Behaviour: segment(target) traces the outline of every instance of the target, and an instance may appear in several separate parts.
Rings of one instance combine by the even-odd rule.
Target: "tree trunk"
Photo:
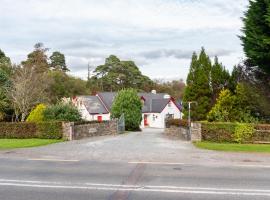
[[[24,113],[22,113],[21,120],[21,122],[24,122],[26,117],[26,114]]]

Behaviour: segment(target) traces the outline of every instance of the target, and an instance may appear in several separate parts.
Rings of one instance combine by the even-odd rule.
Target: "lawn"
[[[204,149],[220,151],[237,152],[259,152],[270,153],[270,145],[266,144],[244,144],[220,143],[202,142],[195,142],[194,145],[199,148]]]
[[[7,149],[22,148],[33,147],[42,146],[55,143],[61,142],[64,140],[46,139],[0,139],[0,150],[3,149]]]

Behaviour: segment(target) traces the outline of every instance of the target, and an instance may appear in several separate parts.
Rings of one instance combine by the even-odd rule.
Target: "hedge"
[[[219,122],[213,123],[203,122],[202,124],[202,128],[201,132],[202,136],[202,141],[207,141],[221,143],[230,143],[234,142],[245,143],[266,142],[270,142],[270,125],[264,124],[252,124],[230,123],[225,123]],[[253,127],[253,132],[251,128],[251,127]],[[247,133],[250,131],[253,133]]]
[[[61,139],[62,137],[62,123],[60,122],[37,122],[39,123],[31,122],[27,122],[11,123],[5,122],[7,123],[0,123],[0,138],[11,139],[27,139],[31,138],[50,139]]]
[[[177,119],[170,119],[166,120],[166,127],[168,128],[172,126],[181,127],[188,127],[188,122],[187,120]]]
[[[203,141],[218,142],[232,142],[233,140],[233,134],[235,130],[237,124],[235,123],[202,123],[201,130],[202,135],[202,139]]]

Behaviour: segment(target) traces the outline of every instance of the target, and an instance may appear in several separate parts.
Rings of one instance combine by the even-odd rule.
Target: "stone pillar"
[[[64,139],[69,140],[69,141],[73,140],[74,132],[74,122],[62,122],[63,138]]]
[[[192,143],[193,141],[197,142],[195,141],[201,141],[201,124],[199,123],[192,123],[191,126],[191,139]]]

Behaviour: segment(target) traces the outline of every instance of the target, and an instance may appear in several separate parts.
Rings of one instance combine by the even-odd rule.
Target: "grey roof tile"
[[[85,106],[87,110],[90,114],[103,114],[108,113],[108,112],[100,100],[97,96],[81,96],[82,100],[82,102]]]

